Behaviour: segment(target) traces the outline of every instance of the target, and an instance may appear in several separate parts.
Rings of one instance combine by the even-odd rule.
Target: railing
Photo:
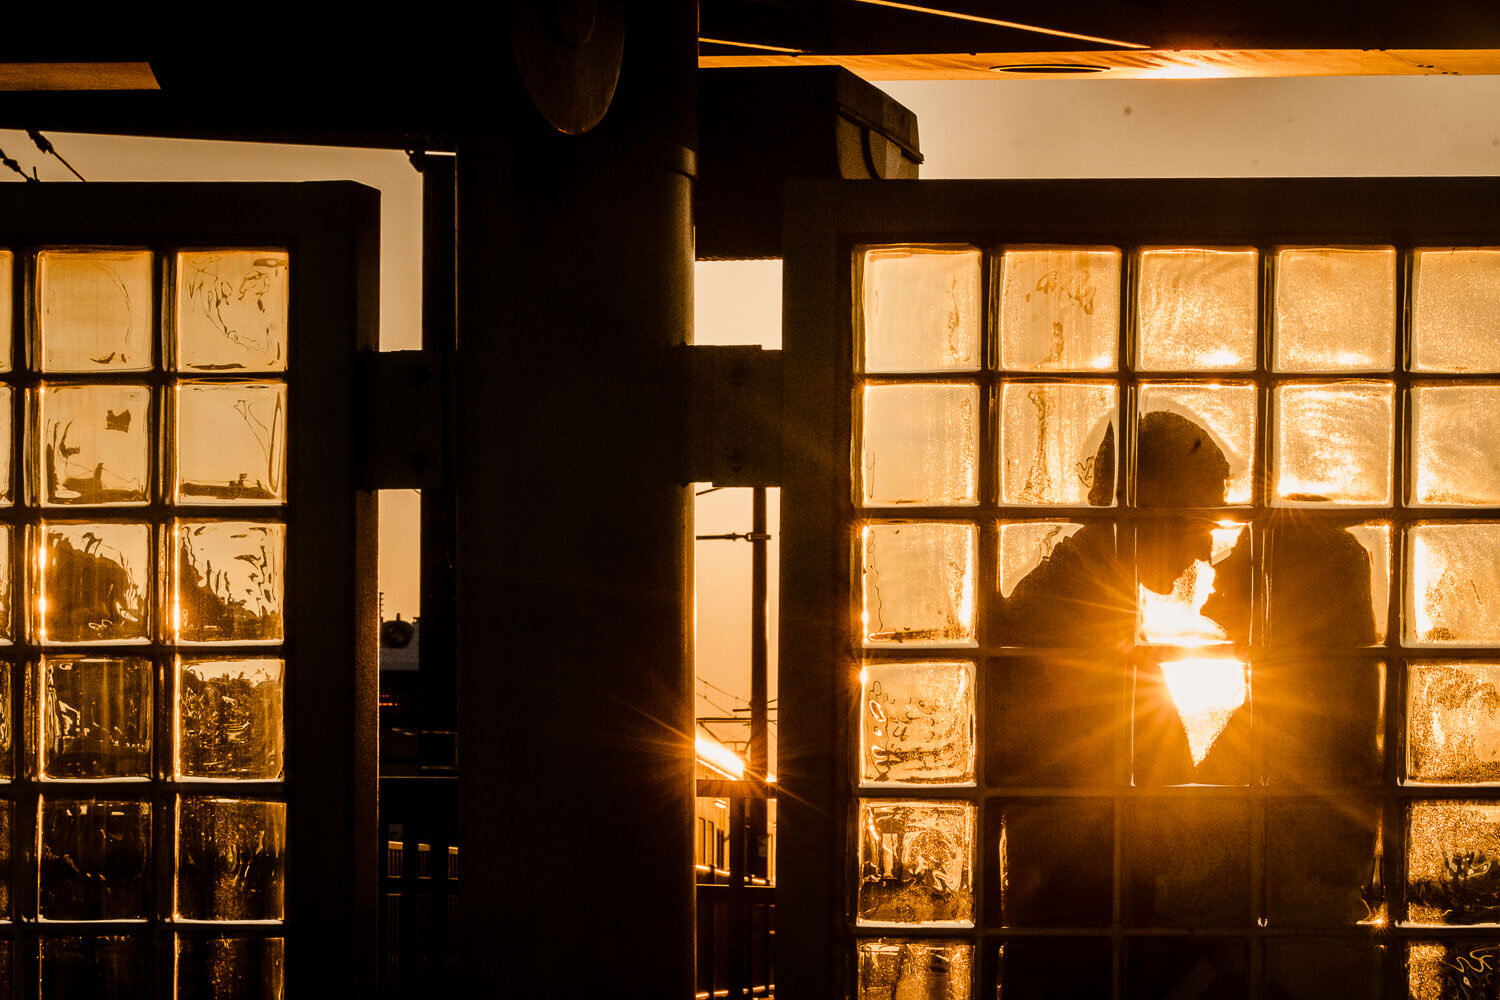
[[[696,783],[699,797],[729,800],[728,870],[718,869],[700,870],[697,890],[696,961],[696,987],[698,1000],[737,1000],[774,996],[773,948],[775,929],[775,888],[765,877],[768,845],[765,802],[776,793],[757,782],[701,779]]]

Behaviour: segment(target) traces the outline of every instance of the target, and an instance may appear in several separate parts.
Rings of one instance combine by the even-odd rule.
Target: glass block
[[[180,919],[211,921],[259,921],[283,919],[285,890],[284,859],[286,836],[286,804],[278,802],[185,796],[178,800],[175,912]]]
[[[1405,640],[1410,645],[1433,646],[1500,645],[1500,602],[1494,599],[1500,592],[1500,523],[1476,524],[1427,524],[1417,524],[1408,530],[1408,571]]]
[[[14,479],[12,471],[12,453],[11,444],[14,439],[13,395],[10,386],[0,386],[0,506],[10,506],[14,501]]]
[[[1001,523],[999,531],[999,601],[993,601],[987,643],[1014,646],[1062,646],[1110,648],[1129,641],[1134,626],[1135,612],[1130,583],[1117,556],[1115,526],[1111,523],[1026,522]]]
[[[278,523],[215,521],[177,521],[174,529],[175,543],[173,602],[173,625],[178,643],[199,644],[219,642],[276,643],[283,638],[283,609],[285,525]]]
[[[1465,939],[1439,942],[1413,942],[1407,946],[1408,997],[1412,1000],[1442,1000],[1475,998],[1475,1000],[1500,995],[1500,941]]]
[[[42,797],[40,809],[40,838],[39,912],[43,920],[145,919],[148,915],[151,850],[151,806],[149,802],[93,799],[77,800]]]
[[[13,664],[0,660],[0,781],[5,781],[15,777],[12,751],[13,747],[11,717],[11,675]],[[3,863],[0,863],[0,870],[3,870]]]
[[[1379,876],[1377,850],[1379,841],[1380,809],[1378,802],[1355,799],[1328,800],[1272,797],[1266,800],[1264,853],[1265,915],[1276,926],[1345,926],[1365,921],[1384,921],[1383,885]]]
[[[1248,523],[1185,515],[1138,520],[1135,533],[1137,612],[1136,643],[1189,648],[1248,643],[1253,595],[1252,534]]]
[[[1273,370],[1280,372],[1362,371],[1388,372],[1394,367],[1396,323],[1396,250],[1390,246],[1359,248],[1302,248],[1278,250],[1276,257]]]
[[[967,662],[873,662],[866,663],[861,670],[861,781],[865,784],[972,784],[974,780],[974,664]]]
[[[257,250],[184,251],[177,254],[175,309],[175,346],[178,371],[282,371],[286,369],[289,272],[289,256],[285,251]]]
[[[1236,505],[1251,503],[1257,410],[1256,388],[1250,383],[1143,383],[1139,389],[1137,492],[1143,506],[1203,506],[1192,502],[1200,497]],[[1172,414],[1191,425],[1185,427],[1179,420],[1149,416],[1156,413]]]
[[[1465,800],[1425,800],[1411,803],[1408,808],[1407,843],[1407,893],[1409,922],[1421,924],[1500,924],[1500,828],[1500,802]]]
[[[12,340],[14,300],[14,254],[8,250],[0,250],[0,372],[7,372],[11,370]]]
[[[1005,660],[1003,668],[989,673],[981,687],[986,700],[984,747],[987,753],[987,780],[1004,786],[1106,786],[1114,782],[1114,751],[1123,719],[1129,719],[1121,703],[1122,682],[1116,657],[1102,656],[1092,649],[1075,655],[1058,654],[1042,658],[1017,657]]]
[[[153,665],[148,658],[121,658],[43,657],[39,663],[40,685],[38,710],[41,718],[38,770],[43,779],[149,778],[151,774]]]
[[[278,382],[230,382],[222,383],[185,383],[176,388],[176,459],[175,502],[191,504],[278,503],[286,501],[286,384]]]
[[[35,611],[35,636],[40,643],[79,644],[107,642],[146,642],[150,637],[149,599],[153,561],[151,551],[151,526],[144,524],[43,522],[34,529],[33,546],[42,584]]]
[[[1378,660],[1342,657],[1329,653],[1295,653],[1261,658],[1253,668],[1255,709],[1266,783],[1281,786],[1321,787],[1378,783],[1383,772],[1385,662]]]
[[[1347,381],[1332,383],[1283,384],[1274,391],[1274,435],[1271,459],[1273,503],[1280,506],[1355,505],[1383,505],[1391,503],[1394,413],[1394,391],[1390,382]]]
[[[976,525],[932,522],[868,524],[862,528],[861,546],[863,554],[863,631],[866,645],[904,644],[913,645],[973,645],[975,634],[977,531]]]
[[[1271,642],[1284,647],[1317,646],[1367,646],[1384,641],[1389,602],[1389,525],[1383,522],[1354,525],[1331,524],[1308,519],[1282,519],[1273,523],[1267,572],[1269,577],[1269,635]]]
[[[284,660],[237,658],[191,659],[178,657],[176,774],[179,779],[235,779],[274,780],[282,776],[284,741],[283,724],[284,684]]]
[[[1228,654],[1143,660],[1137,668],[1135,687],[1135,719],[1132,744],[1134,784],[1138,786],[1199,784],[1246,785],[1250,782],[1250,740],[1252,704],[1248,664]]]
[[[1121,252],[1115,248],[1030,247],[1006,249],[1000,259],[1000,367],[1014,371],[1112,371],[1116,369],[1120,326],[1120,288]]]
[[[862,443],[862,502],[869,506],[894,505],[970,505],[977,504],[980,397],[977,385],[912,384],[908,385],[871,385],[864,388]]]
[[[1412,505],[1500,506],[1500,385],[1490,383],[1461,386],[1415,386],[1411,391],[1412,448],[1410,498]]]
[[[1336,937],[1268,937],[1265,941],[1264,966],[1267,989],[1266,996],[1284,1000],[1328,1000],[1333,997],[1379,997],[1384,995],[1385,945],[1373,941]]]
[[[44,937],[40,943],[40,1000],[146,1000],[154,995],[151,988],[149,949],[146,938],[139,936],[111,935],[94,937]]]
[[[1412,261],[1412,370],[1422,372],[1487,373],[1500,372],[1500,248],[1455,248],[1414,250]]]
[[[1011,938],[998,948],[996,1000],[1031,1000],[1072,1000],[1076,998],[1099,998],[1111,996],[1114,974],[1110,940],[1106,937],[1072,937],[1060,940],[1029,938]]]
[[[1406,777],[1411,781],[1437,783],[1500,783],[1500,664],[1456,662],[1409,663],[1408,669]]]
[[[973,994],[973,945],[958,941],[881,938],[866,938],[858,941],[858,1000],[887,1000],[910,997],[925,1000],[968,1000]]]
[[[1250,916],[1250,805],[1242,798],[1197,797],[1193,798],[1141,798],[1127,801],[1125,817],[1124,898],[1126,921],[1134,927],[1225,927],[1242,925]]]
[[[153,255],[147,250],[43,250],[36,255],[37,325],[40,338],[41,371],[52,372],[144,371],[153,368],[153,302]]]
[[[1148,371],[1253,371],[1256,362],[1257,284],[1258,256],[1254,249],[1159,248],[1142,251],[1139,260],[1137,319],[1137,368]]]
[[[0,921],[9,921],[13,919],[13,901],[11,891],[11,880],[8,875],[12,861],[12,849],[14,814],[14,806],[10,800],[0,800],[0,870],[7,872],[7,877],[0,880]],[[9,942],[0,940],[0,958],[9,961]],[[0,987],[4,987],[9,980],[0,976]]]
[[[982,327],[981,252],[973,247],[907,246],[866,249],[862,258],[862,301],[864,370],[871,373],[979,370],[981,361],[980,332]]]
[[[37,390],[37,487],[35,494],[43,505],[141,505],[149,501],[149,475],[152,464],[151,389],[143,385],[44,385]]]
[[[1116,459],[1115,445],[1118,387],[1113,383],[1074,382],[1070,383],[1007,383],[1001,389],[1000,457],[1001,503],[1018,505],[1113,506]]]
[[[1126,1000],[1162,1000],[1166,998],[1195,998],[1221,1000],[1243,1000],[1248,994],[1249,983],[1247,946],[1243,939],[1156,937],[1128,939],[1125,946],[1125,989],[1123,994]]]
[[[180,1000],[282,1000],[285,993],[284,938],[208,937],[178,935],[176,951],[176,997]]]
[[[1113,811],[1112,802],[1102,799],[1053,800],[1006,801],[989,810],[984,851],[998,851],[999,867],[991,866],[990,885],[986,897],[990,909],[989,922],[1012,927],[1108,927],[1112,915]]]
[[[0,645],[7,645],[14,641],[16,635],[13,623],[14,575],[12,571],[12,526],[0,524]]]
[[[975,832],[975,808],[967,802],[883,799],[861,799],[859,803],[859,879],[857,915],[861,924],[973,924],[972,874]]]

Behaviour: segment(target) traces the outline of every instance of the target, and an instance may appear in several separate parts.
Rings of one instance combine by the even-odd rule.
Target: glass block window
[[[887,244],[854,246],[849,522],[853,562],[849,754],[848,912],[857,994],[1170,996],[1493,995],[1500,921],[1500,297],[1500,250],[1492,247],[1236,244],[1219,239],[1173,244]]]
[[[227,248],[63,246],[0,250],[0,438],[7,442],[0,465],[0,688],[0,845],[6,877],[0,887],[0,982],[16,984],[16,996],[130,996],[281,996],[287,866],[284,682],[299,665],[286,655],[288,325],[289,253],[273,247]]]

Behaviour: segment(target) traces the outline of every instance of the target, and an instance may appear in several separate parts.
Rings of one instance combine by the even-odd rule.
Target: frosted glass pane
[[[8,250],[0,250],[0,372],[9,372],[12,366],[12,336],[14,311],[14,254]]]
[[[283,722],[283,691],[284,661],[277,659],[224,658],[214,659],[178,659],[176,774],[181,779],[213,779],[230,778],[272,780],[281,778],[284,743]]]
[[[1120,320],[1120,284],[1121,252],[1111,248],[1017,248],[1005,250],[1000,262],[1000,348],[1002,368],[1019,371],[1111,371],[1116,369]]]
[[[1500,506],[1500,386],[1492,384],[1416,387],[1411,390],[1412,452],[1410,494],[1413,505],[1445,505]]]
[[[1390,503],[1393,461],[1394,391],[1390,382],[1346,382],[1281,385],[1275,391],[1274,435],[1272,454],[1273,503],[1281,506],[1352,505],[1384,505]]]
[[[1271,530],[1271,556],[1268,564],[1270,609],[1269,628],[1271,642],[1284,646],[1368,646],[1385,640],[1390,595],[1390,526],[1382,521],[1350,526],[1324,524],[1314,521],[1276,523]]]
[[[1500,523],[1480,524],[1424,524],[1411,527],[1408,537],[1408,574],[1405,639],[1408,644],[1432,646],[1500,645],[1500,530]]]
[[[1161,451],[1171,442],[1150,440],[1149,433],[1155,422],[1145,420],[1147,414],[1158,412],[1173,413],[1189,421],[1208,438],[1228,466],[1223,503],[1246,504],[1251,503],[1257,411],[1256,389],[1252,384],[1164,383],[1143,383],[1139,390],[1141,423],[1139,452],[1148,458],[1167,461],[1176,470],[1203,464],[1203,458],[1147,455],[1148,451]],[[1161,486],[1142,483],[1139,489],[1144,496],[1159,493]],[[1152,504],[1172,507],[1179,504]]]
[[[923,662],[917,663],[867,662],[862,669],[861,781],[865,784],[953,784],[974,782],[974,665],[967,662]]]
[[[289,260],[287,252],[267,250],[185,251],[177,255],[175,310],[177,369],[187,371],[239,370],[252,371],[282,371],[286,369]]]
[[[235,799],[182,796],[177,805],[176,916],[189,920],[281,920],[284,915],[285,877],[286,803]]]
[[[36,641],[55,644],[81,644],[111,642],[145,642],[151,637],[150,598],[153,564],[150,525],[143,524],[93,523],[42,523],[33,530],[32,552],[41,576],[41,586],[32,620]]]
[[[1274,370],[1285,372],[1322,371],[1389,371],[1394,367],[1396,320],[1396,251],[1390,247],[1351,249],[1306,248],[1281,250],[1276,254]]]
[[[1413,255],[1412,370],[1428,372],[1500,372],[1500,249],[1463,248],[1417,250]]]
[[[1018,505],[1107,506],[1114,505],[1115,467],[1115,430],[1118,390],[1114,383],[1009,383],[1002,386],[1000,439],[1001,503]]]
[[[864,392],[862,462],[863,503],[867,505],[974,505],[977,501],[980,397],[977,385],[914,384],[866,386]]]
[[[859,881],[857,915],[860,923],[929,924],[971,925],[973,921],[972,871],[975,833],[975,807],[965,802],[862,799],[859,803]]]
[[[974,642],[977,541],[977,528],[972,525],[944,523],[870,524],[862,530],[864,642],[868,645],[968,645]]]
[[[1039,567],[1050,557],[1057,546],[1083,528],[1083,524],[1075,522],[1016,522],[1001,524],[999,531],[999,592],[1003,599],[1010,599],[1018,584]]]
[[[153,667],[150,659],[119,658],[43,657],[39,663],[41,728],[39,746],[39,772],[44,779],[147,778],[151,776]]]
[[[230,937],[204,937],[179,935],[177,939],[176,978],[178,1000],[201,998],[216,1000],[283,1000],[285,989],[284,939],[278,938]]]
[[[868,372],[904,372],[976,370],[981,366],[980,333],[982,318],[980,250],[970,247],[891,247],[866,250],[863,256],[863,298],[864,370]]]
[[[1500,941],[1465,939],[1461,941],[1437,942],[1415,942],[1407,945],[1408,1000],[1448,1000],[1452,998],[1481,998],[1500,995]]]
[[[1411,663],[1408,667],[1407,728],[1407,778],[1413,781],[1443,783],[1500,783],[1500,663]]]
[[[1128,641],[1134,622],[1134,602],[1130,580],[1124,579],[1116,551],[1114,523],[1097,520],[1089,524],[1029,521],[1002,523],[999,529],[998,585],[1000,601],[991,600],[986,645],[1029,646],[1098,646]]]
[[[11,542],[12,526],[4,525],[0,527],[0,645],[10,644],[16,637],[13,612],[15,594]]]
[[[148,251],[46,250],[37,254],[37,314],[42,371],[53,372],[142,371],[153,367],[153,255]]]
[[[0,386],[0,506],[10,506],[14,501],[14,494],[11,449],[14,431],[14,420],[11,388],[7,386]]]
[[[177,503],[218,504],[284,502],[286,498],[286,384],[277,382],[234,382],[226,383],[185,383],[176,389],[176,499]]]
[[[178,643],[192,644],[219,642],[264,643],[280,642],[283,632],[283,609],[285,526],[278,523],[218,521],[177,521],[174,531],[173,625]]]
[[[1253,370],[1256,356],[1257,282],[1258,254],[1253,250],[1180,248],[1143,250],[1139,259],[1137,336],[1137,367],[1149,371]]]
[[[1187,648],[1248,643],[1252,600],[1252,534],[1247,523],[1186,516],[1139,520],[1136,527],[1137,643]]]
[[[969,1000],[972,995],[972,944],[939,940],[909,940],[878,938],[860,940],[858,944],[858,1000]]]
[[[1407,871],[1408,921],[1419,924],[1488,924],[1500,921],[1500,895],[1496,894],[1494,864],[1500,856],[1500,803],[1469,800],[1414,801],[1408,808]]]
[[[37,389],[39,489],[33,491],[43,505],[142,505],[149,501],[149,473],[153,464],[151,406],[152,392],[146,385],[44,385]]]
[[[138,801],[78,800],[42,797],[40,807],[40,840],[39,913],[44,920],[145,919],[148,913],[151,830],[151,803]]]

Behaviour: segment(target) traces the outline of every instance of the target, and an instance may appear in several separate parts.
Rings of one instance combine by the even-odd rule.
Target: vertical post
[[[690,195],[696,113],[696,5],[688,0],[626,5],[623,64],[612,107],[597,128],[578,136],[549,131],[516,79],[495,88],[484,125],[459,136],[456,474],[461,838],[467,857],[462,895],[465,978],[479,995],[548,996],[620,995],[685,1000],[693,994],[693,690],[690,619],[690,498],[683,476],[684,403],[678,350],[691,339],[693,261]],[[500,47],[495,69],[503,73],[509,48]]]
[[[752,565],[750,689],[749,778],[763,784],[769,772],[768,745],[768,572],[767,487],[759,486],[752,489],[752,523],[751,527]],[[747,812],[748,835],[745,840],[748,853],[746,871],[748,876],[765,878],[768,871],[767,846],[767,802],[764,797],[749,800]]]

